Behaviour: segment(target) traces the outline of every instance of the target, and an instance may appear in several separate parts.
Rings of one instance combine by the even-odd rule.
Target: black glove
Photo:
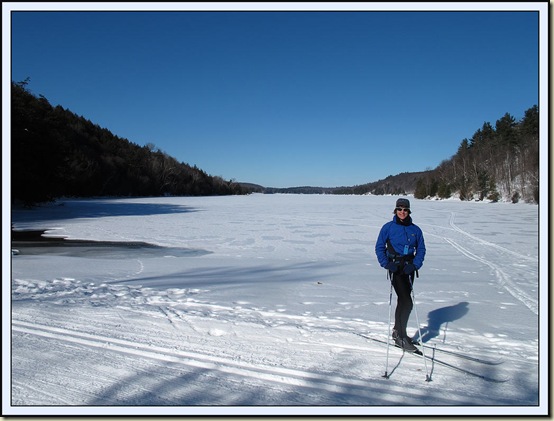
[[[389,261],[385,267],[385,269],[389,270],[391,272],[396,273],[398,270],[398,265],[395,263],[391,261],[390,263]]]
[[[415,272],[416,268],[414,264],[409,263],[405,265],[403,271],[405,274],[409,275]]]

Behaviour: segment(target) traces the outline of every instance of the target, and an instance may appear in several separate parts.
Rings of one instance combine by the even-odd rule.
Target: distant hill
[[[269,194],[281,193],[294,194],[373,194],[377,195],[392,194],[414,194],[418,181],[423,177],[427,176],[431,171],[415,172],[410,173],[406,172],[395,175],[390,175],[384,179],[368,183],[362,185],[334,187],[325,187],[305,186],[281,188],[267,187],[250,183],[240,183],[244,188],[255,192]]]

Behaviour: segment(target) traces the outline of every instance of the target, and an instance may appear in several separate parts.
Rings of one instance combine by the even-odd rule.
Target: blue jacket
[[[418,270],[423,264],[426,251],[422,230],[416,225],[412,223],[410,218],[409,224],[405,225],[400,224],[395,214],[392,220],[384,225],[381,229],[375,247],[375,252],[378,260],[381,267],[385,267],[389,260],[387,253],[387,240],[389,239],[396,252],[403,255],[414,255],[413,263]],[[404,251],[406,244],[408,246],[406,254]]]

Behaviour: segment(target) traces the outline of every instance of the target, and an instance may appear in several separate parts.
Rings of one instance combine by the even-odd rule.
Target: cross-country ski
[[[425,347],[430,349],[431,352],[425,354],[425,358],[433,363],[450,368],[470,376],[476,377],[489,382],[501,383],[509,381],[509,377],[493,376],[486,374],[491,371],[490,369],[485,367],[471,369],[464,366],[463,361],[461,364],[459,360],[467,360],[481,364],[485,366],[490,365],[498,365],[503,362],[497,362],[491,363],[491,361],[476,358],[460,353],[451,353],[452,356],[450,361],[435,357],[433,351],[437,349],[430,347]],[[359,336],[385,345],[389,345],[406,354],[412,354],[416,356],[424,357],[424,355],[422,351],[418,349],[413,352],[409,352],[400,349],[394,342],[390,341],[389,342],[363,334],[359,334]],[[496,372],[502,370],[493,370]]]

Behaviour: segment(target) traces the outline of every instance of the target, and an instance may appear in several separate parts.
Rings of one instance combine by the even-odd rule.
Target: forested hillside
[[[237,183],[208,175],[199,168],[180,162],[151,145],[142,147],[112,133],[60,106],[52,107],[46,98],[35,96],[28,91],[26,82],[12,83],[11,148],[11,174],[12,202],[21,202],[28,205],[51,200],[61,197],[126,196],[200,195],[220,195],[243,194],[249,191]]]
[[[477,130],[471,138],[462,140],[457,152],[453,157],[444,161],[435,169],[419,179],[414,194],[418,198],[432,197],[447,198],[454,194],[458,195],[462,200],[477,199],[481,200],[488,199],[494,201],[501,200],[522,201],[539,203],[539,111],[536,105],[526,111],[522,120],[518,122],[508,112],[497,121],[494,127],[487,121]]]

